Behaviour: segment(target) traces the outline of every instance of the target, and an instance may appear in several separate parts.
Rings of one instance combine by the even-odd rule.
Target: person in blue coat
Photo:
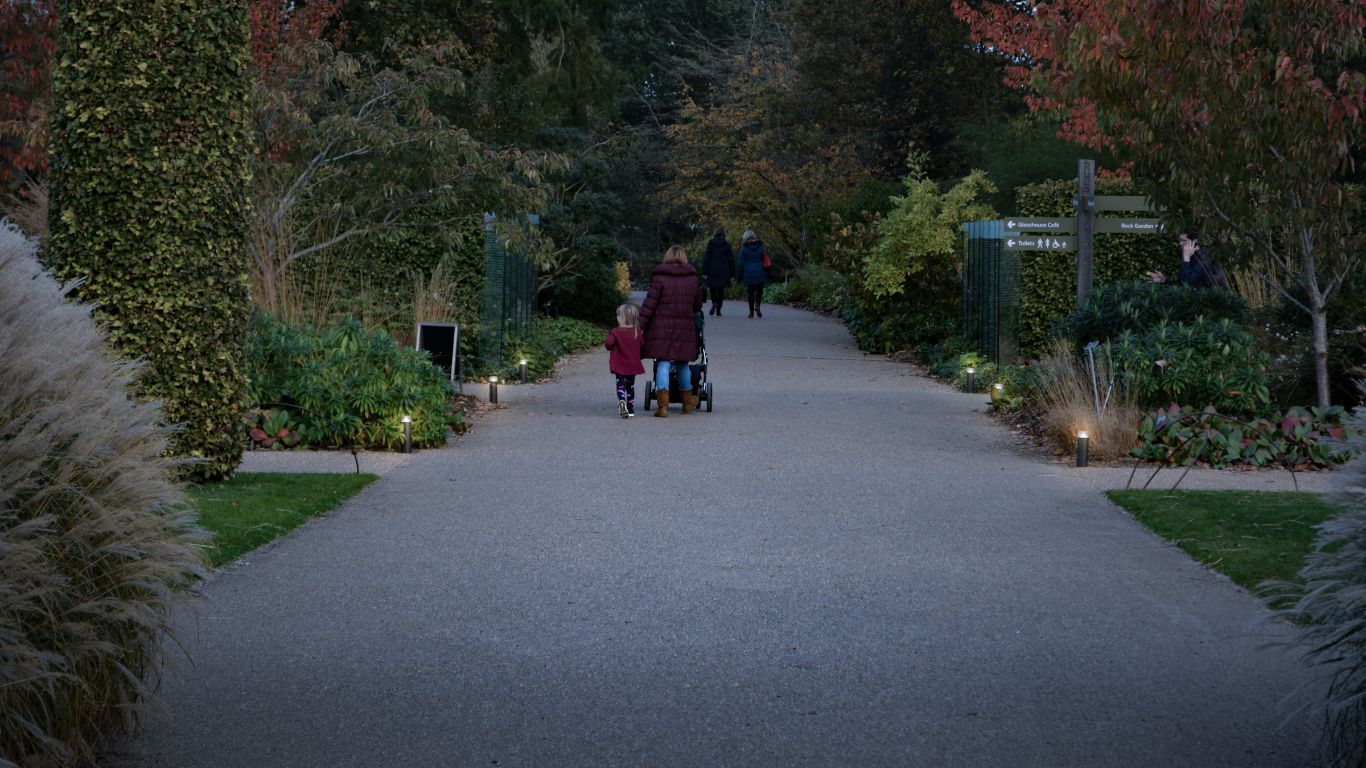
[[[767,262],[769,258],[763,244],[752,230],[747,230],[743,233],[742,245],[737,258],[737,280],[746,286],[749,305],[749,318],[762,317],[761,304],[764,288],[767,278]]]

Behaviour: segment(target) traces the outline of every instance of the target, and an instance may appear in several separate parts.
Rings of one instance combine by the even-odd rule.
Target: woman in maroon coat
[[[698,356],[696,327],[693,316],[702,309],[704,300],[695,269],[689,264],[685,250],[680,246],[669,247],[662,264],[654,269],[650,285],[639,315],[639,324],[645,338],[642,356],[656,359],[656,387],[659,403],[655,416],[666,416],[670,399],[669,380],[671,369],[677,368],[683,412],[687,413],[697,406],[698,398],[692,391],[690,362]]]

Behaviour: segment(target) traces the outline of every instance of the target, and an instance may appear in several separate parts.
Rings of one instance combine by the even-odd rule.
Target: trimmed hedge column
[[[1036,251],[1020,253],[1021,301],[1018,344],[1021,353],[1031,357],[1046,352],[1052,320],[1075,310],[1076,278],[1075,252]],[[1144,279],[1147,272],[1156,269],[1173,275],[1180,260],[1174,232],[1161,235],[1100,234],[1095,236],[1093,275],[1096,286]],[[1073,179],[1042,182],[1017,188],[1015,216],[1068,217],[1077,215],[1071,201],[1077,193],[1077,181]],[[1138,191],[1131,181],[1119,179],[1097,179],[1097,195],[1138,195]],[[1135,216],[1156,217],[1155,213],[1105,213],[1105,217]]]
[[[234,472],[242,451],[242,411],[245,399],[244,352],[248,311],[247,266],[244,245],[250,171],[248,32],[245,3],[240,0],[59,0],[59,48],[53,75],[55,104],[51,148],[51,233],[46,259],[61,278],[85,280],[76,293],[82,302],[93,302],[113,344],[127,357],[147,360],[138,380],[144,397],[161,401],[169,422],[183,424],[172,452],[204,460],[187,471],[195,479],[223,478]]]

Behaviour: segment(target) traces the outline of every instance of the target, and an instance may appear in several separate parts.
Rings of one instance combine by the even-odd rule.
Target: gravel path
[[[418,453],[336,511],[206,583],[202,602],[183,615],[193,664],[164,685],[165,711],[110,764],[158,766],[1035,766],[1297,766],[1313,764],[1310,726],[1288,715],[1305,672],[1293,658],[1264,644],[1288,637],[1251,596],[1140,527],[1101,495],[1093,481],[1015,444],[980,411],[981,397],[953,392],[902,365],[862,355],[835,321],[775,306],[753,322],[736,313],[708,324],[717,410],[684,417],[617,419],[603,351],[571,361],[553,384],[522,388],[455,448]]]

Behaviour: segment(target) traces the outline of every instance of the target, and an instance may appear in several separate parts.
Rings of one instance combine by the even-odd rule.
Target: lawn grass
[[[199,526],[212,534],[209,554],[213,567],[221,566],[297,527],[308,519],[329,511],[376,479],[374,474],[321,474],[239,473],[232,481],[191,487],[189,493],[197,509]]]
[[[1293,492],[1116,490],[1107,492],[1107,496],[1152,530],[1175,543],[1196,559],[1212,567],[1247,589],[1254,590],[1266,579],[1293,580],[1312,546],[1316,533],[1315,526],[1327,519],[1341,513],[1340,509],[1313,493]]]

